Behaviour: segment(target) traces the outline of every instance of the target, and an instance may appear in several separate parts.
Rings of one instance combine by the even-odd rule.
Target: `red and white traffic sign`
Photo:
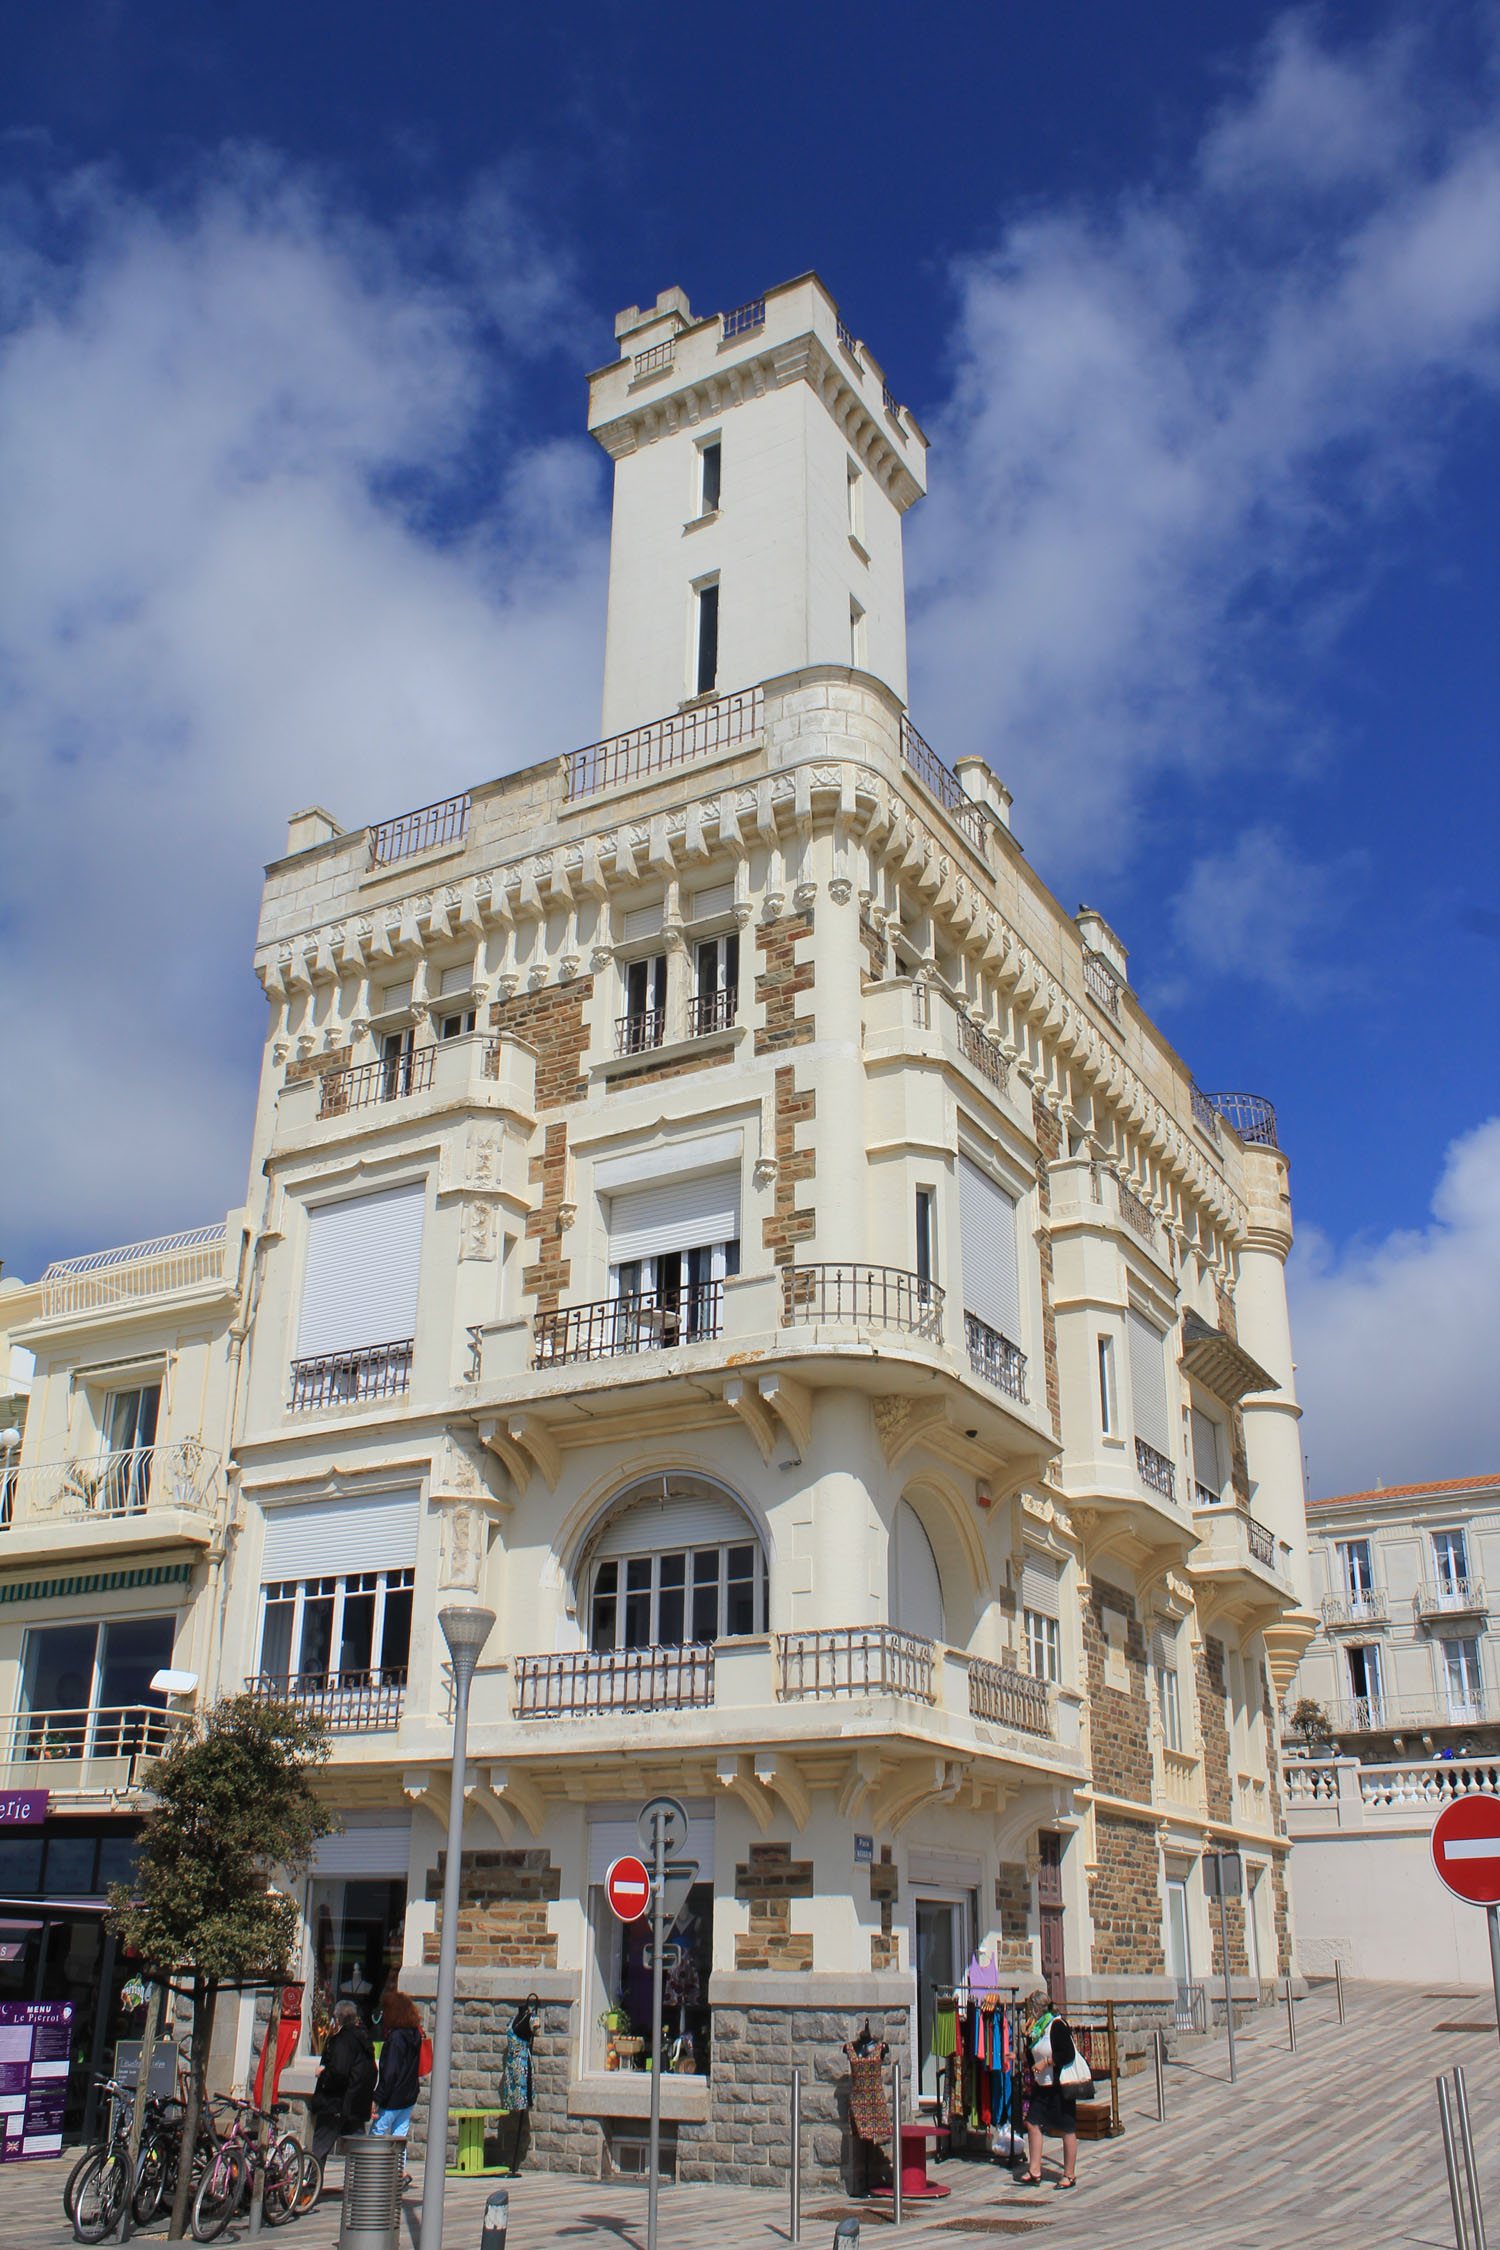
[[[651,1880],[646,1866],[638,1857],[627,1855],[613,1861],[606,1871],[605,1886],[608,1902],[616,1917],[627,1923],[640,1919],[648,1910],[651,1897]]]
[[[1500,1795],[1476,1791],[1449,1803],[1438,1816],[1432,1831],[1431,1848],[1434,1867],[1441,1881],[1458,1897],[1472,1904],[1492,1908],[1500,1904]]]

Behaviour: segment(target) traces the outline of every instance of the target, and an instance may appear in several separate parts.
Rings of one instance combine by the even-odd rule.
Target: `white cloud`
[[[1301,1230],[1289,1267],[1288,1280],[1311,1495],[1319,1497],[1386,1484],[1437,1480],[1500,1469],[1500,1386],[1496,1379],[1496,1339],[1500,1332],[1500,1118],[1493,1118],[1451,1143],[1433,1202],[1432,1225],[1335,1250],[1314,1230]]]
[[[1355,865],[1348,856],[1336,866],[1321,865],[1304,856],[1270,825],[1256,823],[1242,831],[1224,851],[1200,855],[1170,910],[1171,931],[1195,978],[1233,974],[1266,985],[1285,1000],[1304,1007],[1326,999],[1347,981],[1342,971],[1329,963],[1324,946],[1340,919]]]
[[[149,208],[94,178],[69,182],[35,228],[0,236],[0,301],[11,313],[0,355],[0,707],[4,713],[4,898],[0,913],[0,1037],[7,1058],[7,1258],[22,1272],[49,1252],[202,1220],[241,1197],[262,1009],[248,971],[261,862],[284,850],[286,815],[315,799],[350,826],[588,739],[596,725],[604,560],[604,466],[584,440],[531,450],[503,376],[555,329],[576,350],[578,315],[568,271],[500,193],[475,191],[445,280],[266,158],[231,156],[176,209]]]
[[[982,749],[1017,793],[1019,828],[1038,855],[1067,854],[1074,869],[1124,858],[1155,779],[1175,770],[1211,778],[1233,761],[1301,758],[1306,746],[1289,724],[1275,659],[1319,648],[1379,559],[1381,531],[1452,451],[1466,406],[1500,388],[1500,140],[1493,92],[1439,85],[1411,40],[1331,51],[1299,17],[1271,38],[1251,83],[1208,125],[1194,166],[1173,182],[1097,205],[1037,211],[1013,222],[993,250],[960,266],[951,396],[931,420],[933,497],[912,517],[913,697],[923,729],[946,755]]]

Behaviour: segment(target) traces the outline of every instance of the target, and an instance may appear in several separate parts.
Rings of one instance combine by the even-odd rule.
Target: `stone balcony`
[[[1469,1793],[1500,1794],[1500,1761],[1493,1757],[1409,1760],[1365,1764],[1353,1757],[1329,1755],[1309,1758],[1289,1757],[1284,1765],[1284,1789],[1288,1829],[1293,1840],[1339,1830],[1362,1830],[1390,1833],[1404,1828],[1425,1836],[1442,1807]]]
[[[956,1082],[1030,1131],[1030,1098],[1028,1089],[1014,1073],[1010,1057],[992,1035],[961,1012],[940,983],[902,977],[869,986],[862,995],[864,1061],[871,1077],[888,1068],[923,1064],[946,1073]]]
[[[1290,1571],[1290,1549],[1243,1507],[1220,1504],[1193,1508],[1192,1518],[1199,1542],[1188,1559],[1192,1576],[1218,1614],[1236,1619],[1249,1631],[1298,1606]]]
[[[54,1345],[58,1330],[112,1326],[168,1311],[216,1308],[237,1293],[242,1214],[237,1212],[217,1223],[51,1263],[44,1271],[40,1286],[40,1310],[36,1321],[15,1336],[32,1348]]]
[[[385,1061],[356,1045],[354,1063],[290,1080],[280,1090],[272,1149],[273,1158],[315,1153],[333,1145],[374,1140],[396,1129],[404,1133],[458,1114],[494,1114],[512,1117],[530,1127],[535,1117],[535,1055],[517,1039],[477,1031],[416,1048],[410,1058]],[[524,1162],[516,1155],[517,1177],[505,1183],[526,1198]]]

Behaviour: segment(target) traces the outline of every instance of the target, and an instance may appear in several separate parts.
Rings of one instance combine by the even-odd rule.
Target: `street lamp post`
[[[439,1612],[439,1621],[451,1658],[455,1692],[454,1737],[427,2138],[424,2168],[419,2250],[441,2250],[455,1989],[468,1708],[471,1681],[480,1654],[496,1619],[494,1613],[480,1607],[451,1607]]]

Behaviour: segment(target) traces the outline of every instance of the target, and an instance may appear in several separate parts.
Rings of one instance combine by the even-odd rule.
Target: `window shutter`
[[[622,1510],[607,1526],[593,1551],[593,1559],[724,1544],[759,1543],[758,1534],[750,1520],[730,1501],[710,1495],[671,1496],[664,1502],[653,1499],[642,1500]]]
[[[659,932],[663,925],[663,908],[660,902],[627,910],[622,917],[621,935],[622,941],[628,942]]]
[[[1061,1566],[1057,1558],[1036,1551],[1026,1550],[1023,1563],[1021,1596],[1023,1610],[1030,1610],[1052,1619],[1060,1615],[1059,1591]]]
[[[1135,1434],[1164,1457],[1173,1458],[1167,1395],[1165,1351],[1163,1333],[1133,1308],[1128,1312],[1127,1323]]]
[[[412,1488],[267,1509],[261,1576],[264,1582],[414,1566],[417,1554],[419,1494]]]
[[[959,1204],[964,1308],[1019,1347],[1021,1332],[1016,1202],[968,1158],[959,1155]]]
[[[305,1358],[412,1338],[415,1334],[425,1183],[419,1180],[381,1193],[312,1207],[308,1214],[308,1245],[297,1356]]]
[[[609,1217],[609,1262],[614,1265],[641,1258],[737,1240],[740,1229],[738,1170],[685,1180],[670,1178],[611,1195]]]
[[[404,1877],[409,1874],[411,1838],[410,1820],[394,1821],[385,1816],[370,1817],[345,1812],[344,1832],[318,1840],[308,1873],[315,1879],[348,1876],[374,1879]]]
[[[734,904],[734,886],[731,882],[695,891],[692,896],[692,915],[695,921],[723,915],[731,912]]]
[[[1191,1412],[1191,1428],[1194,1474],[1197,1483],[1217,1493],[1222,1490],[1223,1474],[1220,1464],[1219,1434],[1216,1424],[1195,1406]]]

